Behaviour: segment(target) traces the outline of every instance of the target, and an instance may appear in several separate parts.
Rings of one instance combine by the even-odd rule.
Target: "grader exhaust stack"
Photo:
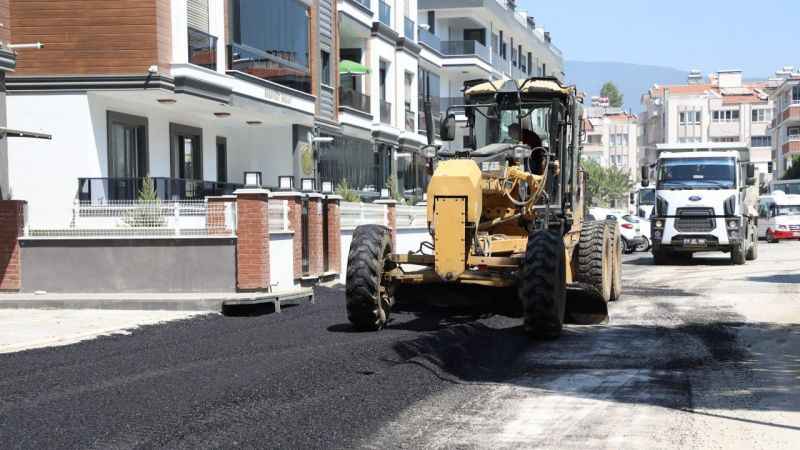
[[[621,246],[616,224],[604,222],[585,222],[583,216],[584,187],[580,167],[581,106],[573,88],[564,87],[554,78],[533,78],[520,81],[465,83],[465,105],[448,109],[441,131],[441,140],[453,142],[456,109],[465,116],[469,148],[437,148],[435,169],[427,190],[427,219],[432,238],[431,253],[393,254],[388,228],[372,225],[362,226],[355,231],[348,260],[346,295],[348,318],[358,329],[377,330],[385,326],[402,285],[442,285],[459,284],[517,288],[517,298],[495,301],[520,301],[523,307],[526,331],[537,337],[554,338],[561,333],[565,316],[567,287],[584,292],[583,298],[602,305],[621,296]],[[434,146],[433,127],[430,102],[424,104],[429,145]]]

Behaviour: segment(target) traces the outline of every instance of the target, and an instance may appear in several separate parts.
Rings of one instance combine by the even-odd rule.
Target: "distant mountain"
[[[571,84],[576,84],[579,90],[585,92],[590,96],[599,95],[602,85],[607,81],[613,81],[624,96],[624,109],[629,109],[636,113],[641,111],[640,97],[655,83],[664,84],[671,84],[686,83],[689,72],[667,67],[642,65],[614,62],[600,62],[566,61],[565,69],[567,81]]]

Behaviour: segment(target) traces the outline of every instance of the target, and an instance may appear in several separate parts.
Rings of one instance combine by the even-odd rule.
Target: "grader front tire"
[[[525,257],[520,273],[518,292],[524,311],[524,326],[527,333],[536,338],[543,339],[554,339],[559,337],[563,328],[566,305],[566,259],[563,238],[558,234],[546,231],[539,231],[531,234],[528,240]]]
[[[612,239],[612,272],[611,291],[609,301],[617,301],[622,295],[622,265],[623,243],[618,224],[614,221],[610,221],[608,226],[611,227]]]
[[[388,286],[382,284],[383,275],[388,262],[388,257],[392,253],[390,231],[384,227],[376,225],[365,225],[357,228],[354,233],[349,252],[346,279],[346,305],[348,319],[356,329],[363,331],[376,331],[382,329],[388,320],[392,303],[391,293]]]
[[[578,281],[590,287],[593,292],[605,302],[610,301],[612,296],[613,271],[612,250],[611,240],[609,236],[611,231],[606,221],[586,222],[581,232],[577,250],[578,262],[578,271],[575,277]]]

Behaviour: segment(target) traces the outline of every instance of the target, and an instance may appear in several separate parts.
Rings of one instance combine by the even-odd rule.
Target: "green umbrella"
[[[339,65],[340,75],[362,75],[367,74],[371,71],[367,67],[357,62],[349,60],[342,60]]]

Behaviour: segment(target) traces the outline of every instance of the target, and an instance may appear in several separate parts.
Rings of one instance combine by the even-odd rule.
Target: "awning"
[[[339,64],[339,70],[341,75],[362,75],[367,74],[370,72],[369,68],[357,62],[349,60],[342,60]]]
[[[18,130],[10,129],[4,127],[0,127],[0,139],[7,137],[11,137],[30,138],[51,140],[52,136],[48,134]]]

